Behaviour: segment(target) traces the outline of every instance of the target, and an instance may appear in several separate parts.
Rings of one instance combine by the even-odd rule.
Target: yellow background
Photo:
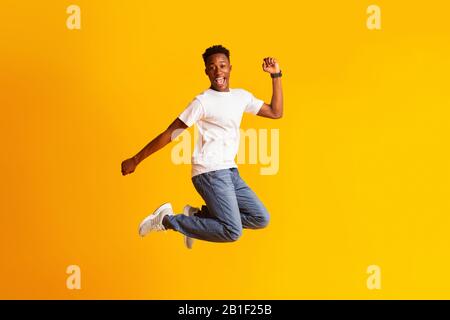
[[[24,1],[2,0],[0,10],[0,100],[1,166],[0,298],[52,299],[333,299],[450,298],[449,125],[450,26],[448,1],[429,1],[419,4],[409,1],[237,1]],[[272,215],[269,227],[258,231],[245,230],[239,242],[223,244],[196,241],[193,251],[184,248],[181,234],[170,231],[139,238],[136,230],[141,220],[163,202],[170,200],[178,213],[186,203],[202,204],[190,180],[190,165],[175,165],[170,161],[171,145],[144,161],[131,176],[122,177],[119,163],[137,152],[168,125],[196,95],[209,86],[201,57],[205,47],[220,43],[230,49],[233,68],[230,87],[242,87],[270,103],[272,81],[260,68],[264,56],[276,56],[284,73],[285,117],[277,121],[245,115],[242,128],[278,128],[280,132],[280,170],[276,176],[260,176],[260,165],[240,165],[241,175],[263,200]],[[373,31],[366,29],[367,7],[374,3],[381,7],[382,30]],[[81,266],[81,290],[66,289],[66,266],[74,264]],[[382,290],[367,290],[367,266],[375,264],[381,267]],[[72,3],[81,7],[81,30],[68,30],[66,8]]]

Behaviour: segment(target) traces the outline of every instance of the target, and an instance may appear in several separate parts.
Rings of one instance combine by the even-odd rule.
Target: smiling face
[[[205,72],[208,76],[210,80],[211,84],[211,89],[218,91],[225,92],[229,91],[229,80],[230,74],[232,67],[229,60],[225,54],[221,53],[217,53],[208,57],[205,66]]]

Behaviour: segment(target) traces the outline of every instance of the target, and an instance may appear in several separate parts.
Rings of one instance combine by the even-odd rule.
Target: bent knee
[[[242,235],[242,228],[239,229],[235,228],[233,229],[228,229],[226,233],[225,240],[227,242],[234,242],[238,240]]]
[[[270,221],[270,215],[267,213],[266,215],[262,216],[260,224],[260,228],[264,228],[267,227]]]
[[[253,217],[252,226],[251,228],[257,229],[261,229],[267,227],[270,221],[270,216],[266,209],[264,207],[258,214]]]

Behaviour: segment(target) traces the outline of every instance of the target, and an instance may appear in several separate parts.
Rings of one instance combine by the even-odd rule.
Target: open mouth
[[[214,79],[215,84],[220,85],[218,86],[222,86],[225,85],[226,81],[227,80],[223,77],[219,77]]]

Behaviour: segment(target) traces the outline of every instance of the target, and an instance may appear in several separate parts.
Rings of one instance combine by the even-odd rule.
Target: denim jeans
[[[193,216],[189,217],[182,214],[168,216],[168,220],[170,225],[173,229],[193,238],[214,242],[228,242],[235,241],[241,237],[243,228],[258,229],[266,227],[269,222],[269,214],[265,207],[252,190],[247,185],[240,176],[237,168],[226,169],[208,172],[192,177],[192,181],[197,191],[201,196],[206,204],[202,206],[200,211]]]

